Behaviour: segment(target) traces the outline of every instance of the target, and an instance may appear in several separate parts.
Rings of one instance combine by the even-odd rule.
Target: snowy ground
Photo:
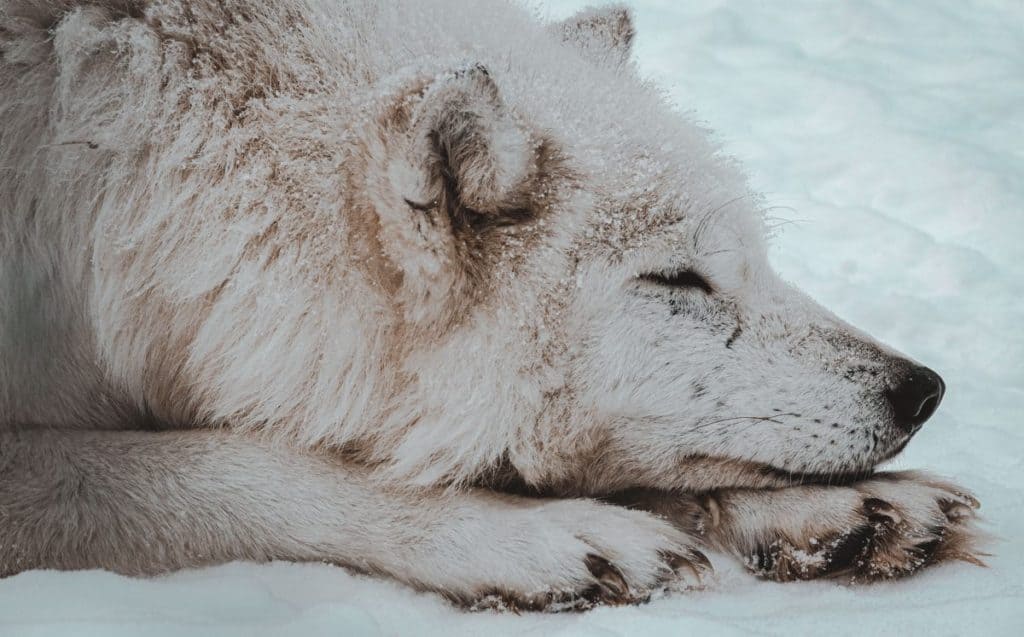
[[[770,3],[757,0],[639,0],[634,3],[639,32],[637,55],[642,71],[669,89],[676,103],[694,110],[719,133],[728,150],[745,163],[757,188],[765,192],[786,224],[775,242],[774,261],[785,274],[849,320],[941,371],[950,388],[946,402],[894,466],[930,468],[977,490],[991,530],[1000,537],[989,569],[949,565],[908,581],[853,590],[824,583],[777,585],[755,581],[719,557],[717,577],[706,591],[659,600],[638,608],[601,609],[578,616],[460,614],[439,599],[321,565],[234,565],[140,582],[104,573],[28,573],[0,582],[1,635],[489,635],[763,634],[1024,635],[1024,328],[1024,27],[1022,0],[932,0]],[[554,0],[541,11],[561,18],[583,2]]]

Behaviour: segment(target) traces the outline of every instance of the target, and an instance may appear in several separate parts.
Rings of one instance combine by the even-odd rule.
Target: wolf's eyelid
[[[436,199],[425,202],[420,202],[411,200],[408,198],[404,198],[404,201],[411,209],[424,212],[430,211],[437,207],[439,203]]]
[[[686,269],[668,273],[650,273],[642,275],[638,278],[656,284],[677,288],[694,288],[699,289],[708,294],[714,293],[714,289],[705,277],[692,270]]]

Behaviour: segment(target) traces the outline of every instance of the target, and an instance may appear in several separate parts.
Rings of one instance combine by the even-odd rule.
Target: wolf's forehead
[[[718,243],[762,241],[764,235],[757,198],[751,194],[744,176],[730,161],[725,160],[697,129],[684,119],[676,117],[673,121],[660,122],[655,131],[638,125],[632,119],[607,126],[599,134],[581,135],[581,139],[567,141],[567,154],[582,168],[583,186],[596,202],[589,223],[595,233],[607,241],[630,245],[663,235],[692,244],[713,240]]]
[[[708,197],[706,192],[698,195],[678,186],[659,188],[649,182],[647,186],[605,193],[596,203],[588,224],[587,236],[595,242],[623,251],[642,250],[668,250],[674,253],[698,258],[713,252],[732,251],[759,251],[765,240],[764,226],[753,195],[745,193],[720,192]]]

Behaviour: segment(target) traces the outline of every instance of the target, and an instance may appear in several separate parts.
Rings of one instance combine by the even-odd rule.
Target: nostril
[[[945,391],[945,384],[939,375],[926,367],[914,366],[893,390],[887,391],[887,397],[892,406],[895,424],[905,431],[912,434],[932,416],[940,404]]]
[[[923,422],[929,418],[936,411],[941,397],[936,393],[925,398],[921,403],[916,414],[913,416]]]

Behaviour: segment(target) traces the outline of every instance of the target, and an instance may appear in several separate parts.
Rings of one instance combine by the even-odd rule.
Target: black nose
[[[935,411],[941,401],[945,391],[945,384],[939,375],[930,369],[922,366],[913,366],[895,388],[887,392],[887,396],[892,406],[896,425],[910,434],[915,433]]]

